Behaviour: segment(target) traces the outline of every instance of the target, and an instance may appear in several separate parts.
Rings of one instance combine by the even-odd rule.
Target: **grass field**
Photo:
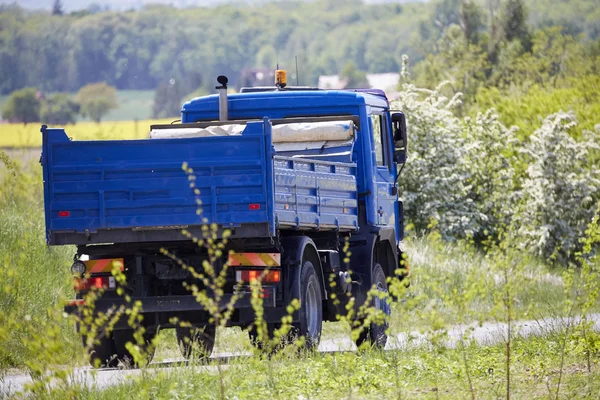
[[[64,127],[67,135],[75,140],[97,140],[120,139],[136,139],[147,138],[150,130],[150,125],[158,123],[170,123],[172,119],[167,120],[116,121],[108,121],[97,124],[93,122],[82,122]],[[40,131],[41,124],[0,124],[0,148],[7,147],[17,148],[40,147],[42,142],[42,137]]]
[[[154,90],[121,90],[117,92],[118,108],[110,111],[103,119],[103,121],[116,121],[141,120],[150,119],[152,115],[152,107],[154,96]],[[2,95],[0,98],[0,113],[5,103],[8,99],[9,95]],[[80,122],[87,120],[79,115]],[[48,95],[52,93],[45,93]]]

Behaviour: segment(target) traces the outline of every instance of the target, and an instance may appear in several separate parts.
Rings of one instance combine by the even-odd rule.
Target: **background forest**
[[[580,81],[568,83],[569,88],[581,84],[581,76],[596,73],[594,59],[600,52],[600,10],[594,0],[469,0],[447,0],[424,3],[401,3],[365,4],[359,0],[318,0],[309,2],[285,1],[254,5],[226,5],[180,9],[164,5],[147,5],[138,10],[115,12],[96,7],[65,13],[59,0],[52,11],[23,9],[16,5],[0,5],[0,95],[31,86],[46,93],[76,92],[85,85],[104,82],[118,90],[151,90],[161,94],[153,116],[172,116],[178,110],[174,105],[190,94],[212,92],[216,75],[226,74],[234,85],[242,85],[241,72],[250,68],[274,68],[277,63],[289,70],[294,70],[294,55],[299,59],[299,83],[315,86],[319,75],[399,72],[404,54],[409,56],[413,78],[423,86],[434,87],[442,80],[452,80],[454,91],[463,91],[468,103],[478,100],[486,106],[500,100],[497,108],[502,109],[504,96],[491,88],[505,89],[515,84],[523,87],[523,95],[543,97],[540,86],[565,87],[564,78],[571,77]],[[507,109],[508,124],[517,120]]]

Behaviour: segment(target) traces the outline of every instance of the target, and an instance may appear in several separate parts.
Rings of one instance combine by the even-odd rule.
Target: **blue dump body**
[[[256,237],[275,236],[275,228],[358,230],[356,165],[352,163],[327,162],[276,156],[272,147],[270,121],[266,119],[261,122],[249,122],[241,136],[226,136],[179,139],[111,141],[70,141],[63,129],[42,129],[47,241],[51,245],[150,241],[168,238],[173,240],[186,239],[179,231],[208,222],[229,229],[238,237]],[[190,188],[190,176],[201,193],[197,197]],[[194,172],[188,175],[182,168],[184,161]]]

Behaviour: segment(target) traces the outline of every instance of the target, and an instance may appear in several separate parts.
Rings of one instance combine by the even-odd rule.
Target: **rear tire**
[[[105,336],[96,340],[94,344],[89,348],[87,347],[86,338],[82,335],[82,342],[88,353],[88,359],[92,367],[97,368],[113,368],[117,367],[119,361],[115,353],[114,344],[112,338]]]
[[[142,354],[146,356],[144,360],[140,360],[136,363],[132,354],[127,349],[126,344],[131,343],[135,345],[139,345],[134,338],[134,330],[130,329],[124,330],[117,330],[112,333],[113,340],[116,357],[125,367],[141,367],[150,363],[154,357],[155,351],[155,347],[152,342],[156,335],[155,333],[146,331],[144,334],[144,342],[140,347]]]
[[[187,360],[199,360],[205,362],[209,359],[213,350],[216,336],[216,327],[214,324],[210,324],[199,327],[176,327],[176,338],[182,354]]]
[[[305,344],[308,349],[316,349],[319,345],[322,328],[323,313],[322,306],[322,298],[321,289],[313,263],[309,260],[304,260],[300,276],[300,293],[296,293],[294,297],[300,300],[299,321],[292,324],[292,335],[305,338]]]
[[[263,350],[269,346],[268,343],[273,340],[275,330],[279,327],[275,324],[266,324],[267,331],[266,333],[266,338],[264,331],[262,341],[259,335],[256,326],[252,326],[248,331],[249,338],[252,345],[258,349]]]
[[[380,264],[376,263],[373,268],[372,277],[372,284],[375,285],[378,291],[385,292],[385,297],[381,299],[375,296],[372,300],[372,307],[385,313],[385,319],[383,324],[371,323],[363,327],[355,344],[360,348],[363,344],[367,343],[372,346],[382,350],[385,346],[387,341],[387,331],[389,327],[390,306],[389,305],[388,291],[386,279],[384,272]],[[366,319],[356,319],[359,326],[366,324]]]

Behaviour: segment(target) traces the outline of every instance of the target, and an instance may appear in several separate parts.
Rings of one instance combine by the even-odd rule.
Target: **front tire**
[[[292,325],[292,333],[299,337],[304,337],[306,341],[306,347],[310,349],[315,349],[319,345],[322,328],[323,313],[322,306],[322,298],[321,289],[313,263],[309,260],[304,260],[300,276],[300,293],[294,297],[300,299],[299,320]]]
[[[374,296],[372,300],[372,307],[384,313],[384,323],[378,323],[374,322],[368,323],[367,318],[357,318],[357,324],[362,330],[355,342],[358,348],[367,343],[372,346],[382,350],[385,346],[387,341],[387,332],[389,328],[389,322],[390,310],[388,289],[385,274],[380,264],[376,263],[373,268],[372,275],[372,285],[374,285],[378,292],[383,292],[383,299],[378,296]]]

